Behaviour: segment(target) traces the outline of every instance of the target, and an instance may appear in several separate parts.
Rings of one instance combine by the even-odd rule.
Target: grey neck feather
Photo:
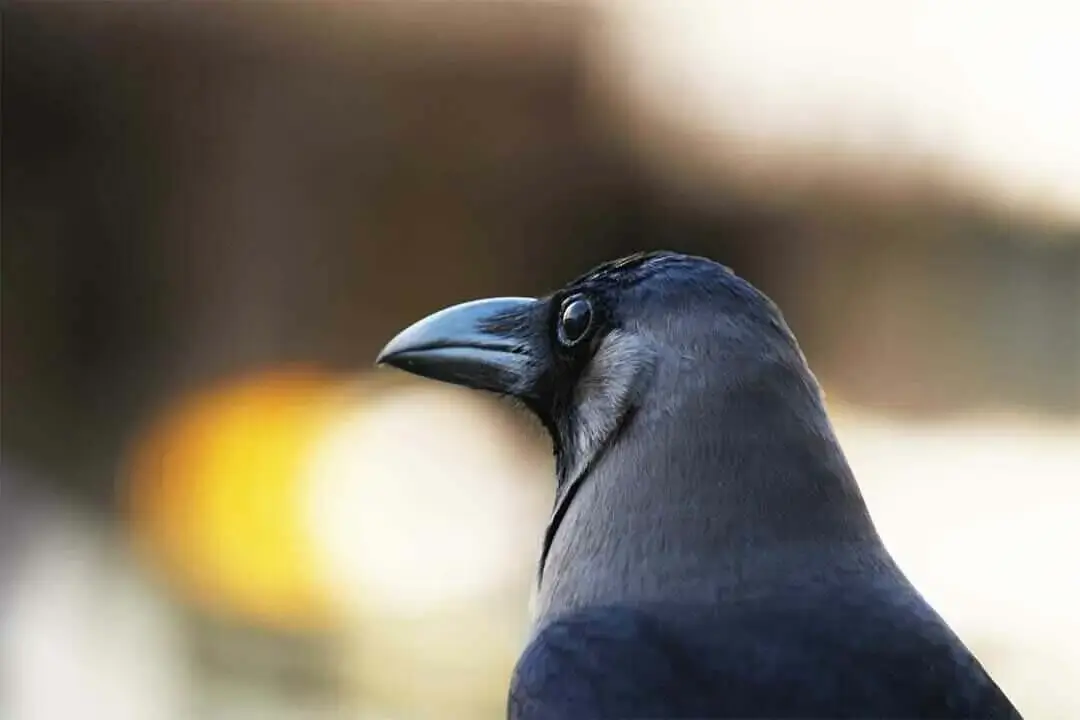
[[[538,620],[586,605],[655,602],[706,603],[731,595],[752,596],[784,583],[829,582],[846,573],[894,572],[892,563],[874,528],[862,497],[828,421],[817,385],[796,346],[729,326],[676,346],[667,338],[650,337],[648,327],[614,337],[598,352],[594,378],[580,388],[576,430],[581,436],[575,470],[584,473],[552,539],[533,606]],[[637,410],[614,435],[634,391]],[[601,386],[600,377],[617,382]],[[702,373],[702,366],[722,371]],[[804,562],[811,552],[816,562]]]
[[[609,334],[578,382],[574,394],[571,411],[565,429],[569,436],[564,443],[571,460],[565,464],[564,477],[560,478],[561,484],[566,485],[577,481],[592,465],[615,437],[621,424],[628,419],[628,414],[642,398],[651,376],[655,359],[655,353],[637,336],[616,330]]]

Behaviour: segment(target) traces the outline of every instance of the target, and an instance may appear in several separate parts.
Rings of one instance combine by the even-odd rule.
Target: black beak
[[[480,390],[517,395],[527,386],[533,364],[525,328],[538,301],[531,298],[506,297],[471,301],[441,310],[421,320],[402,331],[383,348],[376,359],[376,365],[389,365],[419,376]]]

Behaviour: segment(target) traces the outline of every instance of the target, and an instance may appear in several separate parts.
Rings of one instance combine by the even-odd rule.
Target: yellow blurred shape
[[[314,551],[301,518],[303,467],[311,447],[340,406],[339,384],[333,376],[304,369],[288,369],[258,375],[183,401],[157,424],[137,447],[128,486],[132,526],[139,546],[192,601],[219,613],[240,615],[250,622],[297,628],[323,625],[332,618],[330,596],[314,575]]]

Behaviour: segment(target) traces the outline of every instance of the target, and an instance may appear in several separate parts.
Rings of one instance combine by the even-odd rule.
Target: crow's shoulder
[[[566,720],[645,717],[851,717],[1020,718],[978,662],[933,612],[916,599],[897,603],[821,598],[822,602],[769,601],[714,608],[594,608],[567,615],[543,626],[526,648],[515,669],[508,701],[511,720]]]

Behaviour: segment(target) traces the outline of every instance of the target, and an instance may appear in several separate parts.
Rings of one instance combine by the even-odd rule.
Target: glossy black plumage
[[[508,716],[517,720],[576,720],[616,718],[981,718],[988,720],[1019,717],[980,665],[922,601],[899,587],[826,592],[797,588],[773,597],[707,606],[680,607],[676,605],[588,608],[553,620],[534,637],[517,664],[510,691]]]
[[[716,262],[672,253],[649,253],[604,264],[544,299],[502,299],[452,308],[402,333],[385,350],[380,360],[428,377],[518,397],[541,419],[551,435],[558,468],[556,500],[540,560],[534,633],[514,672],[507,709],[511,720],[651,718],[1016,718],[1020,716],[974,657],[908,581],[881,541],[827,417],[818,386],[778,309],[763,294]]]

